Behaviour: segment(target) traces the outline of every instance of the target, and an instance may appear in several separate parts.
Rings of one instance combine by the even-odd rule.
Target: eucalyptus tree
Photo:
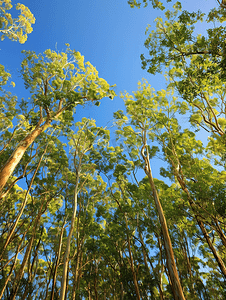
[[[154,74],[163,70],[168,74],[169,84],[180,96],[185,101],[180,104],[189,109],[191,114],[190,121],[210,133],[212,137],[223,137],[225,130],[225,95],[224,91],[225,81],[225,58],[224,45],[225,29],[224,25],[226,14],[225,8],[220,7],[214,8],[207,14],[200,12],[194,12],[182,11],[182,5],[178,2],[172,11],[167,10],[164,15],[164,19],[160,18],[156,18],[156,28],[152,31],[148,26],[147,31],[147,37],[145,44],[148,50],[148,55],[141,55],[143,67],[150,73]],[[208,28],[197,34],[198,26],[203,26]]]
[[[35,293],[44,299],[50,296],[53,300],[59,284],[57,273],[62,271],[60,267],[64,246],[67,214],[58,213],[65,195],[62,191],[67,183],[67,177],[73,177],[68,170],[68,160],[64,149],[66,145],[61,142],[62,135],[67,136],[71,132],[70,127],[74,120],[75,106],[84,104],[89,101],[99,105],[99,100],[108,95],[112,98],[114,94],[107,82],[98,76],[96,69],[88,62],[84,64],[84,59],[79,52],[71,51],[68,46],[66,53],[59,53],[49,50],[45,51],[44,55],[37,55],[33,52],[26,52],[22,65],[22,74],[25,82],[25,86],[31,90],[31,99],[18,103],[17,98],[6,91],[10,76],[2,66],[1,73],[1,146],[1,178],[3,182],[1,200],[2,207],[1,214],[1,283],[0,296],[12,299],[23,294],[22,299],[29,297]],[[47,242],[47,233],[49,225],[55,219],[59,224],[60,242],[51,249],[51,240]],[[24,177],[27,184],[27,190],[17,186],[18,181]],[[57,260],[49,259],[48,252],[51,256],[55,252]],[[35,289],[32,282],[39,282],[39,288]],[[23,259],[19,265],[18,255]],[[67,262],[69,256],[65,254]],[[73,223],[70,231],[73,232]],[[66,261],[64,266],[69,265]]]
[[[224,194],[224,182],[225,170],[221,171],[213,167],[209,161],[213,156],[208,148],[205,149],[202,142],[196,139],[195,134],[188,129],[182,128],[179,124],[180,118],[180,113],[183,113],[183,106],[180,101],[173,94],[171,88],[167,91],[162,90],[155,93],[148,83],[144,82],[139,84],[138,91],[134,92],[134,96],[127,94],[124,95],[125,103],[127,111],[127,116],[120,111],[114,114],[117,119],[118,127],[117,133],[128,150],[128,155],[132,158],[134,163],[145,171],[148,180],[151,184],[147,170],[147,157],[155,156],[157,152],[161,150],[162,159],[167,163],[167,167],[161,168],[160,174],[174,182],[170,188],[166,187],[167,193],[160,192],[156,180],[152,180],[152,194],[154,184],[156,193],[158,192],[161,203],[168,196],[168,205],[161,210],[167,223],[168,231],[171,236],[171,249],[174,253],[180,280],[186,298],[192,296],[198,298],[200,290],[196,281],[189,285],[187,280],[182,273],[182,268],[179,258],[182,255],[178,251],[178,242],[182,247],[181,240],[181,223],[190,222],[195,233],[202,242],[197,244],[194,239],[192,241],[200,250],[201,256],[199,257],[200,263],[214,269],[219,267],[220,271],[215,274],[217,279],[220,284],[215,287],[222,298],[224,294],[225,260],[225,256],[223,251],[225,234],[224,229],[225,217],[220,212],[219,208],[223,200]],[[179,191],[181,191],[181,196],[174,204],[175,205],[170,212],[171,202],[176,200],[171,196]],[[174,221],[176,228],[170,226],[174,224],[170,221],[178,205],[180,213]],[[194,277],[191,272],[186,274],[192,281]],[[198,274],[198,279],[203,283],[205,278]],[[215,297],[213,292],[207,289],[210,296]],[[187,260],[188,268],[192,265],[191,260]],[[185,226],[188,236],[193,236]],[[203,263],[203,259],[208,259],[208,264]],[[160,229],[164,225],[160,219]],[[184,257],[188,258],[188,254],[183,252]],[[208,275],[209,280],[216,281]],[[175,236],[178,236],[178,240],[175,240]],[[169,260],[166,267],[169,268]],[[150,166],[148,163],[148,171]],[[162,233],[164,238],[164,230]]]
[[[131,119],[131,125],[134,125],[134,129],[128,125],[122,126],[129,119],[125,116],[121,115],[121,112],[115,113],[115,117],[119,119],[118,124],[118,128],[122,127],[116,131],[121,137],[125,137],[123,142],[128,146],[129,151],[131,152],[131,156],[135,156],[137,161],[138,157],[143,160],[142,168],[148,177],[156,207],[163,234],[164,242],[164,246],[166,253],[167,259],[167,263],[169,274],[172,285],[172,289],[175,299],[184,299],[184,297],[175,262],[173,250],[165,217],[156,187],[153,179],[150,162],[149,155],[149,151],[148,139],[152,139],[154,137],[150,130],[149,123],[151,127],[151,122],[153,117],[153,113],[145,102],[145,94],[143,95],[138,93],[137,97],[138,99],[136,103],[141,107],[133,111],[129,109],[131,108],[127,104],[127,112]],[[131,96],[127,95],[128,99],[127,103],[133,103],[133,100],[131,100]]]
[[[53,215],[58,211],[62,204],[61,192],[61,176],[58,172],[62,166],[67,164],[67,157],[64,152],[62,144],[56,138],[51,140],[48,136],[48,144],[45,138],[41,141],[39,147],[43,146],[43,150],[34,151],[36,155],[32,155],[32,149],[28,151],[25,158],[26,162],[22,159],[21,164],[21,171],[24,167],[24,174],[27,184],[27,190],[16,185],[12,188],[2,204],[1,219],[1,266],[2,274],[6,274],[6,278],[1,278],[1,297],[5,297],[8,292],[8,298],[13,299],[23,290],[23,297],[32,292],[33,281],[39,282],[42,275],[45,269],[41,258],[45,251],[42,244],[46,243],[45,249],[49,247],[47,242],[47,223],[49,223]],[[21,260],[21,264],[18,259],[18,253]],[[48,169],[52,173],[46,173]]]
[[[115,114],[120,130],[116,133],[121,134],[125,137],[120,140],[121,144],[115,148],[111,147],[106,151],[99,151],[99,155],[103,156],[100,162],[96,152],[93,153],[93,158],[98,167],[101,172],[105,173],[109,180],[109,196],[116,205],[117,209],[111,210],[110,214],[106,212],[100,206],[97,216],[101,215],[106,221],[106,232],[111,238],[109,242],[114,241],[114,248],[119,249],[113,256],[115,261],[114,265],[114,270],[118,270],[122,283],[122,293],[123,297],[134,297],[138,299],[144,298],[150,296],[154,299],[158,294],[163,300],[167,293],[166,288],[167,284],[164,276],[167,276],[165,272],[166,265],[164,259],[156,260],[150,252],[150,248],[158,252],[160,256],[165,257],[165,249],[162,249],[163,238],[156,213],[157,213],[153,200],[152,193],[148,182],[138,180],[135,174],[139,168],[143,168],[142,160],[139,157],[139,151],[138,136],[136,132],[132,138],[127,126],[122,125],[127,122],[127,118],[119,112]],[[163,287],[163,276],[165,281]],[[127,259],[130,264],[126,263]],[[150,238],[154,235],[154,239]],[[158,260],[158,264],[154,263]],[[172,293],[170,289],[168,293]],[[144,191],[147,191],[145,195]]]
[[[95,126],[95,121],[83,118],[81,122],[76,123],[75,132],[68,136],[70,139],[69,145],[71,145],[73,154],[73,161],[75,173],[74,176],[74,189],[72,201],[72,212],[69,230],[64,257],[63,270],[60,298],[62,300],[66,298],[66,291],[70,251],[70,247],[75,229],[75,224],[77,217],[77,206],[82,204],[82,200],[79,204],[78,199],[79,197],[87,199],[87,212],[91,211],[91,219],[95,218],[92,213],[96,213],[94,207],[95,203],[101,195],[105,186],[105,185],[95,173],[95,165],[90,160],[88,155],[92,148],[102,139],[107,143],[109,138],[109,131]],[[79,251],[76,251],[78,258]],[[73,279],[77,281],[77,278]]]
[[[127,115],[120,111],[114,114],[117,127],[116,134],[119,146],[109,147],[109,131],[96,126],[95,121],[84,118],[73,126],[76,106],[91,102],[97,104],[104,96],[114,96],[114,92],[104,79],[98,77],[97,70],[78,53],[68,47],[65,53],[46,50],[42,56],[26,50],[21,72],[26,86],[31,92],[31,99],[17,103],[17,98],[5,91],[10,75],[0,65],[1,119],[1,164],[0,177],[2,209],[0,215],[0,269],[1,273],[0,298],[7,299],[85,299],[225,299],[226,258],[225,253],[226,242],[225,231],[226,214],[225,163],[225,29],[219,22],[224,22],[226,14],[223,4],[208,14],[181,11],[181,3],[176,3],[172,11],[165,11],[164,20],[157,18],[155,30],[147,29],[148,37],[145,44],[149,51],[147,56],[142,55],[143,67],[153,74],[164,70],[168,81],[168,89],[156,92],[146,81],[140,83],[134,95],[123,94]],[[159,173],[164,181],[152,177],[151,159],[158,156],[164,161]],[[2,15],[9,19],[3,20],[1,26],[9,26],[11,18],[6,12],[12,1],[2,1]],[[205,35],[196,35],[196,25],[205,21],[209,27]],[[195,133],[200,129],[209,132],[208,142],[198,140]],[[24,9],[25,20],[20,18],[25,25],[31,15]],[[165,9],[159,1],[152,1],[153,6]],[[139,6],[142,1],[129,1],[130,5]],[[69,140],[70,154],[62,138]],[[21,188],[19,181],[22,177],[27,184]],[[145,6],[149,1],[143,0]]]
[[[96,102],[106,96],[114,97],[114,92],[110,90],[109,84],[103,79],[99,78],[97,70],[88,62],[84,64],[84,58],[80,53],[67,48],[66,52],[58,53],[47,49],[43,54],[36,55],[33,51],[25,51],[25,58],[22,63],[22,75],[25,83],[25,87],[30,89],[31,93],[31,97],[30,101],[22,101],[21,106],[22,111],[19,116],[24,128],[24,133],[21,139],[17,140],[17,144],[11,155],[2,164],[0,172],[0,189],[3,193],[1,197],[5,196],[3,189],[14,170],[19,163],[24,154],[28,148],[42,132],[51,126],[56,126],[59,124],[63,127],[68,125],[72,120],[73,110],[77,105],[82,105],[87,102]]]
[[[55,135],[49,136],[48,130],[36,141],[40,147],[45,146],[43,155],[35,155],[31,164],[27,168],[33,175],[26,174],[28,189],[24,190],[15,185],[10,191],[4,202],[4,210],[1,215],[2,220],[1,225],[2,234],[1,238],[3,243],[1,265],[2,274],[1,297],[13,299],[21,294],[23,298],[36,296],[45,299],[53,299],[57,297],[70,297],[76,300],[84,289],[83,275],[94,263],[94,252],[92,247],[103,231],[102,224],[95,221],[96,205],[101,198],[104,202],[104,192],[106,184],[98,174],[89,156],[89,151],[99,143],[107,143],[109,138],[108,130],[96,127],[94,120],[85,119],[75,124],[75,129],[70,131],[68,137],[71,148],[71,154],[70,159],[64,148],[65,146]],[[21,160],[22,169],[26,164],[27,156]],[[20,198],[26,199],[26,203],[20,203]],[[23,212],[18,215],[16,209],[18,208]],[[20,265],[18,259],[18,253],[22,260]],[[12,212],[7,214],[9,207]],[[37,165],[34,169],[35,159]],[[14,222],[17,217],[18,221]]]
[[[181,99],[177,105],[181,114],[189,115],[189,121],[195,130],[204,130],[209,134],[206,148],[199,147],[200,154],[206,152],[206,160],[201,161],[192,156],[198,145],[193,133],[189,131],[178,133],[179,129],[175,130],[168,126],[169,142],[160,139],[165,150],[165,154],[182,189],[186,193],[191,206],[196,215],[196,219],[207,242],[225,278],[225,259],[223,253],[217,250],[207,233],[213,229],[218,238],[221,245],[225,248],[224,215],[225,187],[224,179],[225,175],[225,60],[225,28],[224,24],[226,15],[224,3],[219,6],[214,8],[208,13],[183,11],[180,3],[175,4],[173,10],[165,12],[164,19],[160,18],[156,19],[156,27],[153,31],[147,28],[148,39],[144,42],[149,52],[146,56],[142,55],[143,68],[154,74],[163,70],[167,74],[169,88],[173,89]],[[184,147],[186,138],[190,141],[190,147],[186,146],[187,155],[181,150],[180,142]],[[199,35],[199,28],[205,24],[205,29]],[[222,206],[222,215],[218,208]],[[206,230],[204,224],[210,229]]]

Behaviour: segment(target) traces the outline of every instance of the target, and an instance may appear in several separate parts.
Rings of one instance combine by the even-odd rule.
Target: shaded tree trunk
[[[130,265],[133,277],[133,280],[136,292],[136,296],[137,300],[140,300],[141,299],[140,294],[137,278],[136,272],[134,266],[133,255],[132,255],[130,239],[128,225],[128,223],[126,215],[125,216],[126,225],[127,239],[128,246],[130,261]]]

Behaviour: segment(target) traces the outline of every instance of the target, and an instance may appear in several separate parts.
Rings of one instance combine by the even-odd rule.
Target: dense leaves
[[[126,92],[120,95],[125,104],[125,111],[114,112],[114,136],[118,145],[112,145],[109,129],[97,126],[95,119],[82,118],[75,121],[77,105],[99,104],[104,97],[115,98],[114,90],[105,80],[99,77],[96,68],[79,53],[67,47],[65,52],[46,50],[42,55],[25,50],[21,70],[25,86],[31,93],[30,99],[19,100],[10,93],[10,74],[0,67],[0,143],[1,147],[0,162],[1,209],[0,214],[0,299],[62,299],[170,299],[225,299],[226,295],[226,227],[225,110],[225,9],[223,3],[208,13],[183,11],[180,3],[176,3],[171,11],[165,11],[160,2],[154,1],[153,5],[164,10],[164,17],[156,19],[156,29],[147,29],[148,36],[145,45],[150,52],[142,57],[143,67],[153,74],[164,71],[167,79],[165,90],[156,91],[145,79],[138,83],[138,88],[132,95]],[[7,12],[11,7],[11,1],[1,1],[1,31],[11,28],[11,16]],[[33,23],[29,11],[22,6],[17,7],[22,10],[21,25],[30,33],[28,22]],[[205,22],[206,33],[199,34],[197,24]],[[13,40],[25,41],[18,36],[8,35]],[[131,6],[140,6],[141,2],[129,1]]]
[[[29,9],[29,8],[22,4],[18,3],[15,8],[17,9],[15,10],[20,10],[20,14],[17,18],[13,18],[11,14],[8,12],[13,6],[11,2],[11,0],[1,0],[0,3],[0,27],[1,39],[2,41],[6,37],[14,41],[18,41],[22,44],[26,42],[27,38],[27,34],[31,33],[33,30],[32,26],[35,22],[35,18]]]

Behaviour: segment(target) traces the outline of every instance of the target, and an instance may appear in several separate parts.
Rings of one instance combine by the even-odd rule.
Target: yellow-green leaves
[[[149,6],[148,5],[148,0],[142,0],[142,1],[140,0],[136,1],[138,0],[129,0],[127,1],[131,8],[138,7],[136,8],[140,8],[143,1],[143,5],[145,7]],[[163,5],[163,3],[157,0],[149,0],[151,3],[153,7],[153,8],[157,8],[161,10],[163,10],[166,8]],[[167,2],[171,2],[171,0],[167,0]]]
[[[4,66],[0,64],[0,91],[2,88],[1,86],[6,85],[7,81],[8,81],[9,77],[11,77],[10,73],[9,73],[5,71],[5,67]]]
[[[2,41],[6,37],[14,41],[18,41],[22,44],[26,42],[27,38],[27,34],[31,33],[33,30],[32,26],[35,22],[35,18],[29,9],[29,8],[24,5],[19,3],[16,5],[16,9],[20,11],[20,15],[16,18],[12,18],[12,15],[8,12],[12,7],[11,0],[1,0],[0,3],[0,32],[2,33],[1,38]]]
[[[156,29],[151,31],[147,30],[148,34],[145,44],[149,52],[147,58],[142,55],[143,68],[146,68],[152,74],[164,70],[168,76],[170,82],[168,86],[177,91],[181,98],[187,102],[187,106],[183,100],[180,105],[180,112],[183,113],[190,111],[191,115],[190,120],[193,125],[203,126],[207,131],[216,132],[220,135],[224,134],[224,127],[221,119],[225,117],[225,90],[226,80],[225,37],[226,32],[225,27],[219,24],[225,16],[225,10],[212,10],[208,16],[199,11],[195,12],[181,11],[181,5],[179,4],[174,6],[174,10],[165,12],[166,20],[159,18],[156,19]],[[208,28],[206,32],[201,34],[197,32],[204,21]]]
[[[51,108],[51,110],[56,112],[61,110],[64,107],[72,108],[78,104],[82,104],[87,101],[96,101],[108,96],[114,97],[115,93],[104,79],[99,77],[96,69],[90,62],[84,63],[84,57],[78,52],[77,52],[69,48],[64,52],[58,52],[48,49],[42,54],[37,55],[33,52],[29,51],[24,51],[26,57],[22,63],[22,74],[25,82],[25,86],[31,90],[34,103],[40,106]]]

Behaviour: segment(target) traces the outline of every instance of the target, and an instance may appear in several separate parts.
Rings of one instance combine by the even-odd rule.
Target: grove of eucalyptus
[[[145,45],[149,53],[141,55],[142,67],[152,74],[164,72],[166,80],[166,90],[157,91],[144,79],[138,83],[138,89],[131,95],[126,92],[120,95],[125,104],[125,111],[114,112],[114,124],[117,146],[113,147],[109,130],[98,126],[95,120],[84,118],[75,121],[77,105],[99,105],[102,98],[116,96],[113,87],[100,77],[95,67],[67,44],[65,52],[46,50],[42,55],[26,50],[21,65],[21,74],[26,88],[30,90],[31,96],[29,100],[19,100],[11,92],[9,81],[11,75],[0,64],[0,146],[0,299],[8,300],[43,299],[48,300],[63,299],[116,299],[205,300],[226,299],[226,164],[226,104],[225,100],[226,78],[226,31],[224,25],[226,14],[224,3],[220,3],[208,13],[184,11],[180,2],[172,3],[172,9],[168,10],[159,1],[150,1],[154,8],[161,8],[162,18],[158,18],[154,29],[147,28]],[[14,41],[25,42],[35,20],[29,9],[21,4],[16,5],[22,14],[15,20],[8,11],[12,8],[11,0],[2,0],[0,4],[0,31],[3,39],[7,37]],[[152,177],[159,171],[152,168],[152,160],[157,158],[161,165],[158,178]],[[129,6],[147,6],[149,1],[131,1]],[[204,23],[207,29],[203,34],[197,34],[197,26]],[[202,141],[197,137],[202,133]]]

